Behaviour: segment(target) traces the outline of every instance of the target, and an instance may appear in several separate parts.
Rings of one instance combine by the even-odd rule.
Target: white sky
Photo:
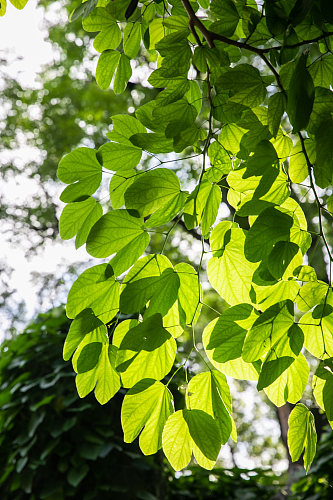
[[[7,73],[11,76],[17,78],[24,87],[37,85],[36,75],[44,64],[51,62],[53,58],[52,45],[44,41],[44,34],[41,30],[44,10],[36,8],[36,0],[30,0],[24,9],[20,11],[8,3],[6,15],[0,18],[0,57],[5,55],[10,64]],[[11,286],[17,290],[16,299],[25,299],[29,319],[38,311],[38,299],[31,280],[31,272],[36,271],[43,273],[59,273],[59,267],[66,269],[65,261],[69,263],[87,260],[87,255],[83,247],[76,252],[72,241],[68,242],[49,242],[43,249],[42,255],[37,255],[27,260],[24,248],[13,246],[4,231],[3,223],[0,230],[0,255],[14,271],[11,280]],[[34,192],[36,187],[33,181],[18,177],[0,186],[0,196],[15,196],[18,203]],[[32,148],[22,148],[15,152],[15,161],[23,163],[35,157],[36,153]],[[0,340],[7,334],[8,323],[4,318],[0,318]],[[59,195],[63,187],[59,185]],[[8,155],[4,152],[2,158]]]
[[[8,2],[6,15],[0,18],[0,55],[5,51],[10,53],[10,61],[17,57],[22,57],[20,61],[11,63],[10,72],[11,76],[18,77],[23,84],[33,85],[36,74],[40,69],[42,65],[52,60],[52,51],[51,44],[45,42],[43,38],[43,33],[41,30],[41,25],[43,17],[43,10],[36,8],[36,0],[29,0],[25,8],[21,11],[16,9]]]

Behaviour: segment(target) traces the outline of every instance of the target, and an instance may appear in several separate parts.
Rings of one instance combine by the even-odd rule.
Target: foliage
[[[110,494],[130,499],[134,498],[168,500],[183,498],[209,499],[221,498],[221,492],[229,498],[237,498],[245,491],[253,497],[270,498],[277,488],[277,478],[259,470],[249,472],[245,470],[235,468],[230,470],[215,469],[213,483],[205,472],[194,467],[177,480],[158,454],[154,460],[150,457],[143,457],[135,443],[124,445],[119,417],[123,394],[119,393],[111,403],[101,406],[90,396],[83,402],[73,390],[73,373],[70,366],[61,360],[61,348],[68,326],[68,321],[62,309],[54,309],[48,313],[39,315],[22,334],[3,343],[1,347],[0,380],[1,387],[0,454],[1,473],[0,484],[1,497],[10,500],[41,498],[52,500],[78,497],[83,499],[96,498],[110,498]]]
[[[331,284],[332,252],[325,231],[325,220],[331,214],[332,154],[332,98],[331,85],[333,18],[332,9],[326,0],[265,1],[262,6],[251,0],[206,1],[177,0],[134,3],[129,7],[127,0],[89,0],[74,11],[73,18],[82,15],[82,26],[87,32],[98,33],[93,45],[100,54],[95,77],[102,90],[111,87],[116,95],[125,91],[140,50],[148,60],[157,62],[147,81],[158,90],[156,98],[135,110],[135,115],[114,115],[109,141],[97,149],[79,148],[64,156],[59,163],[58,178],[67,185],[60,198],[67,204],[59,220],[63,238],[76,237],[76,246],[86,243],[87,253],[98,259],[113,258],[84,271],[69,291],[66,315],[73,320],[64,346],[66,360],[72,354],[78,392],[82,397],[93,391],[102,404],[114,396],[120,384],[129,389],[123,401],[122,422],[128,441],[133,440],[145,425],[139,445],[145,454],[155,453],[160,446],[176,471],[187,466],[192,453],[200,465],[211,470],[223,443],[236,436],[226,375],[242,380],[254,380],[276,406],[300,401],[309,378],[309,368],[303,349],[320,362],[313,380],[313,395],[332,423],[333,380],[332,293]],[[193,330],[193,348],[208,366],[188,382],[185,408],[174,409],[169,376],[185,329]],[[298,458],[304,448],[306,470],[313,460],[316,442],[313,418],[305,406],[297,405],[290,419],[289,446],[293,460]],[[200,261],[196,269],[185,262],[174,264],[165,254],[165,244],[178,223],[201,238],[202,246]],[[202,284],[206,259],[208,280],[229,306],[203,329],[202,342],[209,364],[195,342],[194,327],[205,304]],[[187,186],[173,166],[184,157],[195,156],[199,171],[195,186]],[[103,175],[110,176],[110,208],[104,215],[92,195],[97,194]],[[296,199],[305,186],[317,207],[317,220],[308,220]],[[323,248],[328,264],[328,278],[324,269],[319,279],[310,263],[317,243]],[[155,231],[166,235],[158,253],[144,254]],[[219,209],[225,196],[233,211],[232,220],[222,220]],[[133,318],[118,324],[119,314],[131,314]],[[297,431],[301,421],[306,423],[307,435]],[[151,396],[156,404],[148,408],[142,406]],[[318,231],[307,230],[316,221]],[[184,357],[184,379],[188,381]],[[153,159],[147,166],[146,154]]]
[[[1,421],[0,432],[1,450],[0,454],[1,468],[0,490],[2,498],[11,499],[40,498],[51,499],[72,498],[76,496],[83,498],[109,498],[110,491],[125,498],[132,498],[134,494],[154,494],[154,485],[149,486],[151,475],[156,473],[154,462],[145,459],[138,453],[138,449],[122,443],[118,414],[122,398],[120,393],[115,399],[114,404],[101,407],[90,397],[83,403],[73,391],[73,371],[61,359],[61,347],[69,324],[62,310],[55,310],[50,313],[42,315],[21,334],[1,345],[0,379],[1,383]],[[126,480],[131,469],[131,483]],[[113,471],[111,482],[109,470]]]
[[[321,439],[318,445],[317,455],[308,475],[304,475],[295,482],[292,487],[292,493],[291,497],[299,500],[304,499],[310,499],[314,500],[319,499],[327,500],[331,498],[332,494],[331,494],[333,478],[332,476],[333,466],[333,456],[332,449],[333,435],[332,431],[324,434]]]

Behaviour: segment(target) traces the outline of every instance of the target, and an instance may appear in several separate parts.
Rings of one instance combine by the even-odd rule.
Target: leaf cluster
[[[223,443],[236,437],[226,376],[255,381],[276,406],[300,401],[310,375],[305,350],[319,361],[312,385],[314,397],[332,424],[332,368],[333,348],[332,325],[332,251],[327,238],[324,221],[331,212],[331,200],[318,194],[332,185],[332,110],[331,72],[332,9],[326,0],[265,1],[260,7],[252,0],[143,2],[132,12],[126,0],[102,1],[81,7],[83,29],[97,34],[94,44],[99,56],[95,78],[100,87],[121,95],[129,81],[140,51],[157,64],[147,80],[158,91],[156,98],[137,108],[134,116],[115,114],[108,142],[95,149],[81,147],[64,156],[59,163],[58,178],[67,185],[60,198],[67,204],[60,217],[60,235],[64,240],[76,236],[76,247],[86,244],[87,253],[98,259],[111,259],[84,271],[70,289],[66,308],[68,317],[73,319],[64,348],[64,359],[72,358],[80,397],[93,391],[102,404],[110,400],[121,386],[128,390],[121,410],[125,440],[132,441],[141,433],[140,446],[144,454],[152,454],[161,448],[176,471],[186,467],[192,455],[203,468],[212,469]],[[177,349],[181,349],[183,331],[194,330],[201,308],[205,306],[202,283],[206,253],[208,281],[229,307],[203,329],[203,354],[193,338],[193,349],[198,351],[207,367],[188,381],[185,358],[184,369],[187,388],[184,408],[175,408],[169,384]],[[292,458],[296,460],[303,451],[307,471],[315,454],[316,435],[310,410],[298,403],[291,415],[288,441]],[[196,269],[185,262],[174,265],[164,253],[165,243],[179,222],[202,240],[201,259]],[[324,247],[329,264],[327,280],[320,280],[309,262],[313,243],[308,221],[293,192],[299,192],[305,181],[317,207],[317,238]],[[171,165],[163,166],[164,156],[173,153],[174,163],[188,154],[195,155],[201,170],[195,187],[186,185]],[[97,198],[103,174],[110,175],[110,209],[104,214]],[[159,253],[148,253],[151,232],[162,232],[166,236]],[[233,220],[221,220],[219,211],[223,194],[234,214]],[[145,155],[158,160],[159,165],[147,166]],[[131,315],[126,321],[118,322],[123,315]]]
[[[227,471],[220,469],[214,470],[215,482],[210,481],[208,474],[195,468],[190,469],[192,474],[177,479],[163,461],[161,455],[155,459],[143,457],[135,443],[123,444],[119,415],[123,394],[119,393],[111,403],[101,406],[91,396],[82,401],[73,391],[73,374],[70,366],[62,361],[60,355],[61,347],[68,328],[68,320],[63,309],[55,309],[40,315],[21,334],[1,344],[0,382],[1,386],[0,453],[1,472],[0,489],[2,497],[11,500],[40,498],[47,499],[65,499],[77,496],[86,500],[90,498],[109,498],[110,494],[124,498],[144,498],[174,500],[181,498],[219,498],[222,492],[235,499],[246,491],[267,499],[277,490],[277,477],[269,477],[258,469],[249,476],[248,471],[235,468]]]

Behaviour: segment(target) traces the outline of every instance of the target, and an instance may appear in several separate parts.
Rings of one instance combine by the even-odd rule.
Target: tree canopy
[[[134,73],[142,67],[148,72],[148,83],[156,89],[155,98],[134,108],[129,114],[114,114],[107,142],[96,148],[81,146],[62,157],[58,167],[58,179],[67,185],[59,198],[65,204],[58,226],[63,240],[74,238],[76,249],[85,244],[88,254],[99,261],[80,275],[69,292],[66,311],[72,321],[64,346],[64,359],[72,359],[78,393],[81,398],[93,391],[101,405],[109,401],[121,387],[128,389],[122,405],[121,418],[125,441],[132,442],[138,435],[142,453],[149,455],[162,448],[173,469],[180,470],[187,466],[193,454],[198,464],[207,469],[213,468],[223,443],[238,437],[232,416],[231,397],[226,377],[257,381],[257,386],[278,408],[288,402],[296,405],[289,418],[288,444],[292,459],[297,461],[304,451],[304,467],[308,470],[315,454],[317,437],[312,412],[300,401],[309,380],[310,366],[317,368],[311,380],[314,399],[333,424],[333,343],[332,250],[327,229],[333,211],[332,180],[333,97],[331,92],[333,17],[332,3],[325,0],[267,0],[260,4],[253,0],[169,1],[88,0],[75,9],[70,19],[82,18],[83,30],[95,34],[94,47],[99,54],[95,78],[100,88],[122,95]],[[197,267],[186,262],[174,262],[166,253],[167,243],[179,226],[202,242]],[[205,300],[206,273],[210,284],[224,301],[224,307],[204,329],[199,341],[194,330],[202,309],[210,307]],[[186,387],[185,407],[175,407],[169,385],[176,373],[183,370]],[[188,380],[187,363],[193,349],[202,360],[198,373]],[[162,234],[160,246],[154,253],[147,251],[153,234]],[[184,354],[183,331],[192,331],[192,348]],[[191,159],[194,173],[190,177],[182,167]],[[105,211],[105,181],[109,181],[108,206]],[[177,352],[181,359],[178,368],[173,368]],[[20,9],[25,2],[11,2]],[[316,210],[308,210],[303,198]]]

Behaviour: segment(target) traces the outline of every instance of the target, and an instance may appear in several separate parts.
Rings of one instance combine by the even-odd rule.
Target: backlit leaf
[[[149,240],[149,236],[144,230],[144,221],[140,218],[132,217],[127,210],[112,210],[100,218],[93,227],[89,234],[87,242],[87,252],[95,257],[107,257],[129,245],[134,239],[134,245],[136,240],[139,236],[143,236],[143,240],[148,246]]]
[[[60,160],[57,173],[58,178],[63,182],[70,185],[65,188],[60,197],[61,201],[68,203],[76,200],[82,197],[88,197],[96,191],[100,185],[102,178],[102,166],[98,161],[96,155],[96,151],[92,149],[84,147],[80,147],[65,156]]]
[[[116,282],[114,277],[108,274],[110,267],[106,264],[102,264],[93,267],[83,272],[73,284],[69,292],[66,307],[66,311],[69,318],[74,318],[82,311],[89,307],[99,319],[105,323],[112,319],[119,310],[119,299],[120,285]]]
[[[173,413],[172,396],[169,390],[160,382],[150,379],[143,379],[132,387],[127,393],[124,399],[121,412],[121,420],[124,433],[124,442],[132,442],[138,435],[141,432],[139,441],[141,449],[145,455],[156,453],[162,447],[162,433],[165,422],[171,413]]]
[[[313,460],[316,450],[317,435],[316,432],[313,414],[302,404],[297,404],[290,414],[289,418],[288,441],[288,445],[291,457],[293,462],[298,460],[304,449],[304,466],[307,473]]]
[[[212,469],[216,461],[220,448],[220,443],[219,430],[213,418],[206,413],[200,410],[179,410],[169,417],[164,427],[162,437],[162,442],[163,450],[171,465],[176,470],[180,470],[187,466],[191,458],[192,451],[199,465],[209,470]]]

